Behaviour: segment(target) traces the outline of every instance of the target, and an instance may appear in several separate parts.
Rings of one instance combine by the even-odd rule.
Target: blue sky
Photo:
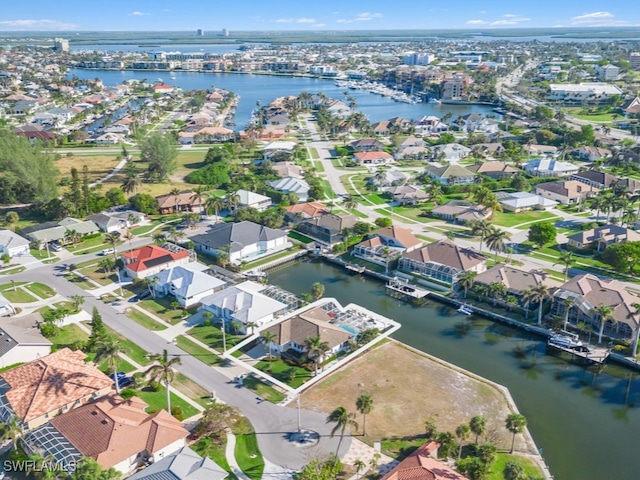
[[[11,1],[4,5],[0,14],[0,31],[59,30],[113,30],[122,31],[193,30],[218,31],[223,28],[234,30],[315,30],[426,29],[447,28],[458,29],[550,27],[640,26],[640,9],[632,8],[630,0],[568,2],[560,0],[519,1],[489,0],[459,0],[455,1],[399,0],[391,1],[369,0],[323,0],[315,2],[308,0],[242,0],[230,1],[208,0],[113,0],[103,2],[94,2],[87,0],[31,0],[27,2]]]

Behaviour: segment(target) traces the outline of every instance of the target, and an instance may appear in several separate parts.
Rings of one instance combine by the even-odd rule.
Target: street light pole
[[[120,274],[120,270],[118,266],[116,266],[117,276],[118,280],[118,284],[120,293],[120,296],[123,297],[123,292],[121,280]]]
[[[297,421],[298,433],[302,432],[301,431],[301,415],[300,398],[300,394],[298,391],[296,399],[297,409]]]

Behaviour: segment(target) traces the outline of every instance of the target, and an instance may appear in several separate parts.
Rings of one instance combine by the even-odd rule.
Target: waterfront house
[[[288,305],[262,293],[266,290],[267,286],[251,281],[246,281],[224,289],[202,299],[199,310],[203,312],[207,311],[213,314],[215,319],[224,319],[229,329],[229,322],[237,322],[241,333],[245,334],[251,325],[257,327],[270,322],[286,311]]]
[[[568,177],[569,180],[574,180],[596,188],[600,190],[605,190],[614,188],[618,191],[624,191],[625,193],[634,194],[640,192],[640,181],[629,178],[620,178],[605,172],[594,170],[587,170],[589,171],[579,172]]]
[[[418,448],[380,479],[383,480],[469,480],[468,478],[452,469],[437,459],[437,452],[440,444],[433,441],[429,441]]]
[[[329,213],[324,215],[303,220],[295,227],[297,231],[323,244],[331,245],[344,241],[344,230],[352,228],[358,220],[354,215],[338,215]]]
[[[547,182],[536,185],[535,193],[547,199],[550,199],[566,205],[573,204],[580,204],[585,200],[594,196],[599,192],[598,188],[586,184],[575,180]]]
[[[266,210],[271,207],[272,203],[271,198],[264,195],[249,191],[241,189],[236,191],[236,194],[239,201],[238,206],[241,207],[250,207],[255,209],[261,212]]]
[[[622,243],[630,241],[636,242],[640,241],[640,233],[625,227],[614,225],[607,225],[583,231],[568,237],[568,246],[579,250],[592,249],[600,252],[606,249],[609,245],[617,243]]]
[[[144,468],[128,478],[128,480],[223,480],[230,474],[208,457],[203,458],[187,446],[179,450]]]
[[[112,468],[128,476],[141,466],[158,461],[184,447],[188,431],[184,429],[181,422],[173,417],[165,410],[159,410],[151,414],[144,411],[150,406],[136,395],[127,400],[113,393],[97,400],[51,419],[48,423],[26,435],[22,443],[29,455],[38,454],[46,458],[50,456],[65,470],[70,473],[75,472],[76,465],[83,457],[94,459],[104,470]]]
[[[630,339],[636,334],[640,325],[635,306],[639,302],[640,298],[628,292],[623,283],[615,280],[599,278],[591,274],[581,274],[574,277],[562,286],[554,293],[551,314],[565,318],[567,306],[566,300],[571,297],[572,301],[568,314],[569,322],[574,324],[583,323],[592,324],[598,329],[600,325],[599,316],[595,313],[594,308],[601,304],[605,305],[613,309],[612,315],[615,321],[607,320],[605,324],[605,333],[619,338]]]
[[[361,165],[365,166],[380,165],[384,165],[392,163],[395,161],[393,156],[383,151],[368,151],[364,152],[356,152],[353,157],[355,162]]]
[[[384,136],[388,136],[390,133],[390,122],[387,120],[383,120],[372,124],[372,131],[375,135]]]
[[[351,147],[356,151],[364,152],[375,151],[382,151],[385,145],[380,141],[376,139],[372,138],[365,138],[357,140],[350,143]]]
[[[166,248],[155,245],[148,245],[143,247],[121,255],[125,275],[133,279],[143,279],[157,274],[164,269],[169,269],[176,266],[185,265],[196,260],[195,252],[177,246],[172,244],[166,244]]]
[[[503,211],[517,213],[530,210],[548,210],[558,205],[558,202],[554,200],[548,199],[536,194],[528,192],[513,192],[509,193],[505,192],[497,192],[497,198],[502,207]]]
[[[291,177],[285,177],[266,183],[272,188],[285,194],[295,194],[297,197],[299,202],[307,202],[310,188],[307,182],[303,179]]]
[[[193,236],[191,239],[198,251],[215,256],[222,252],[228,253],[230,262],[237,263],[264,256],[283,250],[291,246],[287,239],[287,235],[284,231],[267,227],[248,221],[234,223],[220,223],[212,226],[206,233]]]
[[[386,266],[389,260],[397,257],[406,252],[412,251],[421,246],[423,242],[419,239],[408,229],[396,226],[382,228],[369,235],[369,237],[355,246],[351,254],[354,256],[373,263]]]
[[[9,366],[32,361],[50,354],[52,343],[40,333],[38,326],[43,322],[42,314],[36,312],[23,316],[10,318],[3,320],[0,329],[0,368],[4,368]]]
[[[501,161],[488,161],[486,162],[481,162],[467,167],[470,171],[498,180],[515,175],[521,171],[505,162]]]
[[[418,187],[407,185],[402,185],[389,188],[387,190],[393,198],[394,202],[396,202],[400,205],[413,205],[427,201],[429,199],[429,195]]]
[[[543,271],[527,271],[507,265],[501,264],[497,264],[491,268],[477,275],[474,280],[474,284],[482,285],[488,288],[495,283],[503,284],[506,288],[506,294],[515,296],[522,304],[522,299],[527,291],[539,285],[543,285],[549,288],[551,293],[561,286],[561,282],[551,279],[547,273]]]
[[[0,255],[7,255],[11,258],[20,256],[24,254],[28,254],[30,250],[30,241],[10,230],[4,229],[0,229]]]
[[[85,363],[86,354],[79,350],[73,351],[68,348],[64,348],[53,353],[0,373],[0,421],[7,422],[16,417],[25,429],[33,429],[39,427],[57,415],[100,397],[110,392],[113,384],[111,379],[91,364]]]
[[[490,218],[493,212],[492,209],[479,204],[474,204],[467,202],[455,200],[451,200],[445,204],[434,208],[430,212],[432,216],[443,219],[448,221],[466,224],[473,221],[482,220]]]
[[[286,212],[285,215],[285,221],[293,223],[297,223],[304,219],[318,217],[330,213],[326,208],[325,205],[320,202],[315,201],[313,202],[301,203],[284,207]]]
[[[425,172],[428,176],[445,185],[459,185],[475,183],[477,177],[476,173],[460,165],[452,164],[440,167],[430,166],[426,167]]]
[[[460,247],[448,239],[444,239],[427,245],[404,255],[400,258],[398,268],[402,271],[415,274],[451,285],[457,282],[459,275],[465,271],[472,271],[479,273],[486,271],[487,258],[476,250],[470,247]]]
[[[197,262],[193,262],[185,265],[175,266],[161,271],[156,275],[152,277],[153,281],[151,288],[155,295],[163,297],[171,294],[179,304],[184,308],[188,308],[199,303],[203,298],[223,289],[226,282],[205,272],[208,267]]]
[[[194,197],[194,191],[188,191],[184,192],[181,192],[176,195],[170,194],[161,195],[156,197],[158,204],[159,214],[168,214],[180,212],[201,212],[204,207],[204,200]]]
[[[213,126],[209,126],[201,128],[193,135],[194,143],[198,144],[205,143],[226,142],[234,139],[235,135],[234,131],[223,127]]]
[[[457,143],[438,145],[430,148],[431,158],[435,161],[443,161],[455,163],[471,154],[472,150],[469,147]]]
[[[524,164],[524,170],[531,175],[539,177],[565,177],[577,173],[579,170],[579,166],[568,162],[562,161],[547,157],[547,158],[534,159]]]

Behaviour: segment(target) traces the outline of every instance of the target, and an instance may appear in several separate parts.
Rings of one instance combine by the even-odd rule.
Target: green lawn
[[[167,328],[165,325],[161,324],[147,315],[134,308],[131,307],[126,309],[126,313],[127,317],[135,321],[135,322],[148,329],[148,330],[157,331],[165,330]]]
[[[254,480],[261,480],[264,468],[264,460],[259,449],[255,432],[252,433],[242,434],[236,436],[236,443],[234,455],[239,466],[244,473],[250,478]]]
[[[71,345],[77,342],[86,342],[90,336],[85,332],[76,324],[70,324],[60,328],[60,329],[57,335],[49,339],[53,344],[54,348],[57,350]]]
[[[157,297],[145,300],[138,303],[139,306],[159,317],[170,324],[174,325],[180,322],[185,316],[185,314],[181,307],[174,309],[171,305],[174,297]],[[191,315],[195,313],[195,309],[189,309],[187,315]]]
[[[218,351],[222,351],[223,346],[222,333],[219,325],[212,325],[208,326],[202,325],[191,328],[187,333],[212,348]],[[227,333],[226,336],[226,345],[228,349],[235,345],[244,339],[244,337],[234,335]]]
[[[310,150],[311,159],[319,159],[319,155],[317,149],[312,147]]]
[[[297,366],[291,366],[285,363],[281,360],[274,357],[274,360],[270,362],[265,360],[259,362],[254,366],[259,370],[296,389],[311,378],[312,373],[305,369]],[[292,380],[289,374],[294,372],[295,376]]]
[[[151,364],[151,361],[147,358],[148,352],[139,346],[107,326],[104,326],[109,334],[114,336],[121,342],[127,356],[140,365],[147,366]],[[152,352],[155,353],[162,353],[160,352]]]
[[[222,358],[184,336],[181,335],[177,337],[177,346],[194,357],[210,366],[221,365],[223,362]]]
[[[520,213],[502,212],[494,211],[491,223],[502,226],[511,227],[524,223],[558,218],[553,213],[545,211],[529,211]]]
[[[0,270],[0,275],[10,275],[19,273],[27,269],[25,268],[27,267],[21,266],[15,268],[7,269]]]
[[[288,237],[301,242],[302,243],[307,244],[313,242],[314,240],[304,235],[294,231],[290,231],[292,232],[289,232]]]
[[[56,292],[52,288],[45,284],[36,282],[36,283],[27,284],[26,288],[39,297],[45,299],[50,298],[56,295]]]
[[[264,381],[252,374],[244,378],[242,386],[252,391],[257,395],[272,403],[276,404],[282,401],[286,398],[285,394],[264,382]]]
[[[504,467],[509,460],[513,460],[520,464],[524,469],[525,473],[525,477],[536,478],[541,478],[541,473],[533,461],[527,458],[506,453],[498,453],[495,461],[490,468],[486,480],[504,480]]]
[[[201,456],[207,456],[227,472],[231,473],[231,469],[226,458],[226,435],[225,438],[225,442],[218,444],[212,442],[210,446],[206,449],[206,444],[202,439],[190,446],[192,449]],[[230,477],[236,477],[232,474],[225,479],[230,480]]]
[[[146,388],[141,390],[137,390],[136,394],[149,405],[146,411],[156,411],[167,408],[166,401],[166,393],[164,388],[157,392],[150,391]],[[176,393],[171,392],[171,406],[181,408],[185,419],[190,417],[199,413],[197,409],[175,394]]]
[[[102,270],[98,263],[94,263],[90,265],[79,268],[76,268],[77,271],[103,286],[110,285],[117,282],[117,277],[114,271],[108,274]]]
[[[31,255],[40,260],[46,259],[50,257],[50,254],[48,254],[46,249],[40,250],[32,248],[30,250]]]
[[[0,292],[4,292],[8,290],[12,290],[14,286],[17,287],[23,285],[24,285],[28,282],[16,282],[12,283],[11,282],[0,285]]]
[[[79,276],[71,272],[64,275],[65,279],[80,288],[86,291],[92,290],[98,287],[94,284]]]
[[[67,246],[67,250],[73,253],[83,250],[98,246],[102,246],[103,249],[107,248],[111,248],[111,245],[104,242],[104,236],[100,235],[93,238],[86,239],[76,244],[75,246],[71,245]]]
[[[420,438],[389,440],[383,440],[381,443],[381,452],[397,460],[401,461],[413,452],[421,445],[425,443],[426,438],[422,437]]]
[[[321,185],[326,198],[333,199],[337,198],[337,196],[333,191],[329,183],[326,179],[321,179]]]
[[[242,268],[243,271],[250,270],[254,268],[268,263],[278,259],[283,258],[292,254],[297,250],[292,249],[288,249],[260,259],[253,262],[250,262],[243,265]]]
[[[152,220],[150,224],[148,225],[141,226],[131,229],[131,233],[138,236],[146,234],[152,230],[165,222],[164,220],[156,219]]]
[[[389,198],[386,198],[377,193],[369,193],[361,195],[363,199],[364,198],[370,202],[371,204],[378,205],[383,205],[388,203],[393,200]],[[362,203],[368,206],[368,202],[364,201]]]
[[[14,291],[9,284],[9,288],[2,291],[3,295],[9,302],[14,303],[30,303],[38,301],[38,299],[21,288],[16,288]]]

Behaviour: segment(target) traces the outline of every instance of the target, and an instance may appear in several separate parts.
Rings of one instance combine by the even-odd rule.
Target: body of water
[[[153,40],[143,39],[139,45],[131,44],[107,43],[101,44],[79,45],[70,45],[70,50],[74,52],[83,51],[118,52],[174,52],[179,51],[183,53],[189,53],[198,52],[220,54],[235,52],[239,50],[239,44],[166,44],[159,40],[157,46],[152,46]]]
[[[315,78],[246,74],[185,72],[143,71],[126,71],[70,69],[68,73],[69,78],[74,75],[81,79],[89,79],[100,78],[105,85],[111,86],[119,84],[129,79],[146,80],[150,82],[160,79],[166,83],[186,90],[209,89],[213,86],[231,91],[241,96],[235,118],[237,129],[244,128],[250,120],[252,111],[259,101],[264,106],[279,96],[296,95],[304,91],[314,93],[322,92],[329,97],[345,101],[344,88],[336,86],[334,81]],[[418,119],[425,115],[434,115],[440,117],[449,112],[453,113],[453,118],[470,113],[477,113],[498,115],[492,112],[492,107],[481,105],[442,105],[425,103],[413,104],[397,102],[387,97],[359,90],[348,90],[348,95],[354,97],[358,104],[357,109],[367,115],[371,122],[386,120],[397,116],[412,119]]]
[[[382,283],[361,276],[346,274],[344,270],[320,261],[297,263],[269,274],[269,283],[298,294],[309,291],[313,282],[320,282],[326,287],[325,296],[337,298],[343,305],[353,302],[400,322],[403,327],[393,336],[400,341],[508,387],[522,414],[527,417],[530,430],[556,480],[633,480],[639,478],[635,442],[640,426],[640,382],[638,374],[614,365],[585,368],[548,353],[545,344],[541,339],[487,320],[460,315],[454,309],[435,303],[422,307],[415,307],[385,295]],[[521,359],[514,355],[514,349],[522,349],[526,352]]]

